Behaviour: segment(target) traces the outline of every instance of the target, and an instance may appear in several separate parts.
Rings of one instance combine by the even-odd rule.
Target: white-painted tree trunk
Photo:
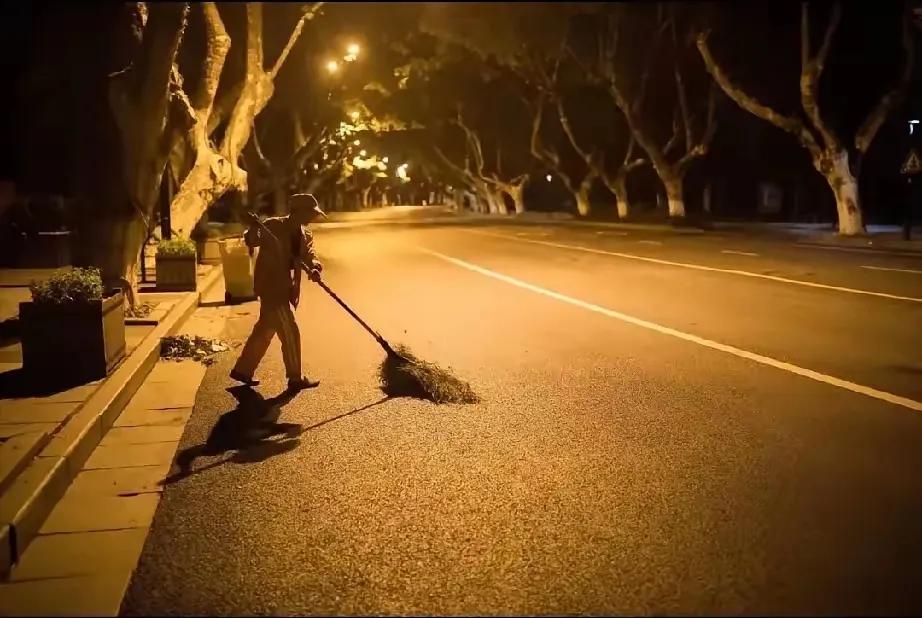
[[[847,151],[842,151],[829,157],[825,171],[821,170],[833,192],[836,202],[839,234],[848,236],[863,234],[864,228],[858,183],[849,166],[849,157]]]
[[[668,213],[669,218],[684,218],[686,215],[684,200],[684,178],[681,176],[668,176],[662,179],[666,193]]]
[[[588,191],[581,190],[574,193],[574,197],[578,214],[581,216],[588,216],[591,210],[591,206],[589,200]]]
[[[630,204],[627,190],[626,175],[620,173],[613,183],[612,189],[615,194],[617,212],[619,219],[627,219],[630,215]]]

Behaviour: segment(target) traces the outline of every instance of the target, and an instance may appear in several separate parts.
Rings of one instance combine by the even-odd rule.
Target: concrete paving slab
[[[178,381],[185,382],[191,382],[200,381],[205,374],[207,368],[200,363],[191,360],[175,361],[161,360],[155,366],[146,380],[145,384],[158,384],[167,383],[174,384]]]
[[[4,440],[0,445],[0,492],[6,489],[11,483],[13,479],[34,457],[49,439],[47,430],[41,430],[17,435]]]
[[[53,422],[47,422],[45,423],[28,423],[0,424],[0,440],[1,440],[28,433],[39,431],[50,431],[59,426],[59,423]]]
[[[105,495],[133,494],[162,492],[163,488],[160,483],[169,473],[171,462],[161,464],[132,467],[109,468],[86,470],[79,473],[67,491],[70,493]]]
[[[116,468],[136,466],[154,465],[172,461],[178,445],[178,440],[174,442],[162,442],[147,444],[119,444],[101,445],[92,453],[84,466],[85,470],[108,468]]]
[[[144,527],[122,530],[98,531],[67,534],[42,535],[33,540],[12,574],[11,581],[18,581],[100,574],[112,571],[130,571],[134,568],[148,532]]]
[[[9,399],[0,408],[0,424],[19,423],[29,423],[60,422],[66,419],[80,404],[75,402],[44,403],[35,402],[27,404],[18,404]]]
[[[185,380],[171,385],[165,389],[162,384],[144,384],[139,390],[125,409],[144,409],[159,410],[192,407],[195,402],[196,388]]]
[[[117,616],[119,611],[121,600],[130,578],[130,570],[121,570],[98,575],[34,580],[0,584],[0,615],[9,616]]]
[[[99,530],[112,530],[150,526],[159,498],[156,494],[142,494],[134,496],[98,496],[89,501],[83,493],[68,491],[55,507],[40,530],[40,534],[46,534],[70,532],[81,532]]]
[[[97,380],[83,384],[55,393],[46,396],[38,397],[27,397],[9,400],[13,405],[43,405],[53,403],[81,403],[87,399],[98,389],[103,380]]]
[[[114,427],[127,427],[160,425],[165,426],[184,426],[193,412],[191,407],[161,410],[137,409],[126,409],[116,421]]]
[[[135,427],[114,427],[108,431],[101,441],[100,446],[120,444],[148,444],[164,442],[176,442],[181,439],[184,427],[164,425],[147,425]]]

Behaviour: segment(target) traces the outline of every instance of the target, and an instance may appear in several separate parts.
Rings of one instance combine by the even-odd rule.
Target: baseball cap
[[[306,193],[292,194],[288,200],[288,205],[291,212],[295,212],[297,210],[302,210],[311,211],[323,218],[326,218],[326,213],[321,209],[317,200],[312,194]]]

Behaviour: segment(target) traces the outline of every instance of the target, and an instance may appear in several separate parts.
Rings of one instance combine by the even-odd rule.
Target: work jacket
[[[303,260],[311,268],[318,262],[313,247],[313,238],[310,231],[295,224],[286,216],[265,219],[264,223],[275,239],[258,225],[251,226],[243,236],[248,247],[259,247],[254,274],[254,290],[263,302],[288,302],[293,282],[292,270],[300,268],[299,260]]]

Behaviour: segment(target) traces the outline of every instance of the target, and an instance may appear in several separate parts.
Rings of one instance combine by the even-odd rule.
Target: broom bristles
[[[436,403],[477,403],[480,399],[474,392],[470,384],[458,378],[436,364],[418,359],[406,346],[399,344],[393,347],[400,357],[387,355],[380,368],[381,390],[390,397],[399,397],[404,396],[430,400]]]

